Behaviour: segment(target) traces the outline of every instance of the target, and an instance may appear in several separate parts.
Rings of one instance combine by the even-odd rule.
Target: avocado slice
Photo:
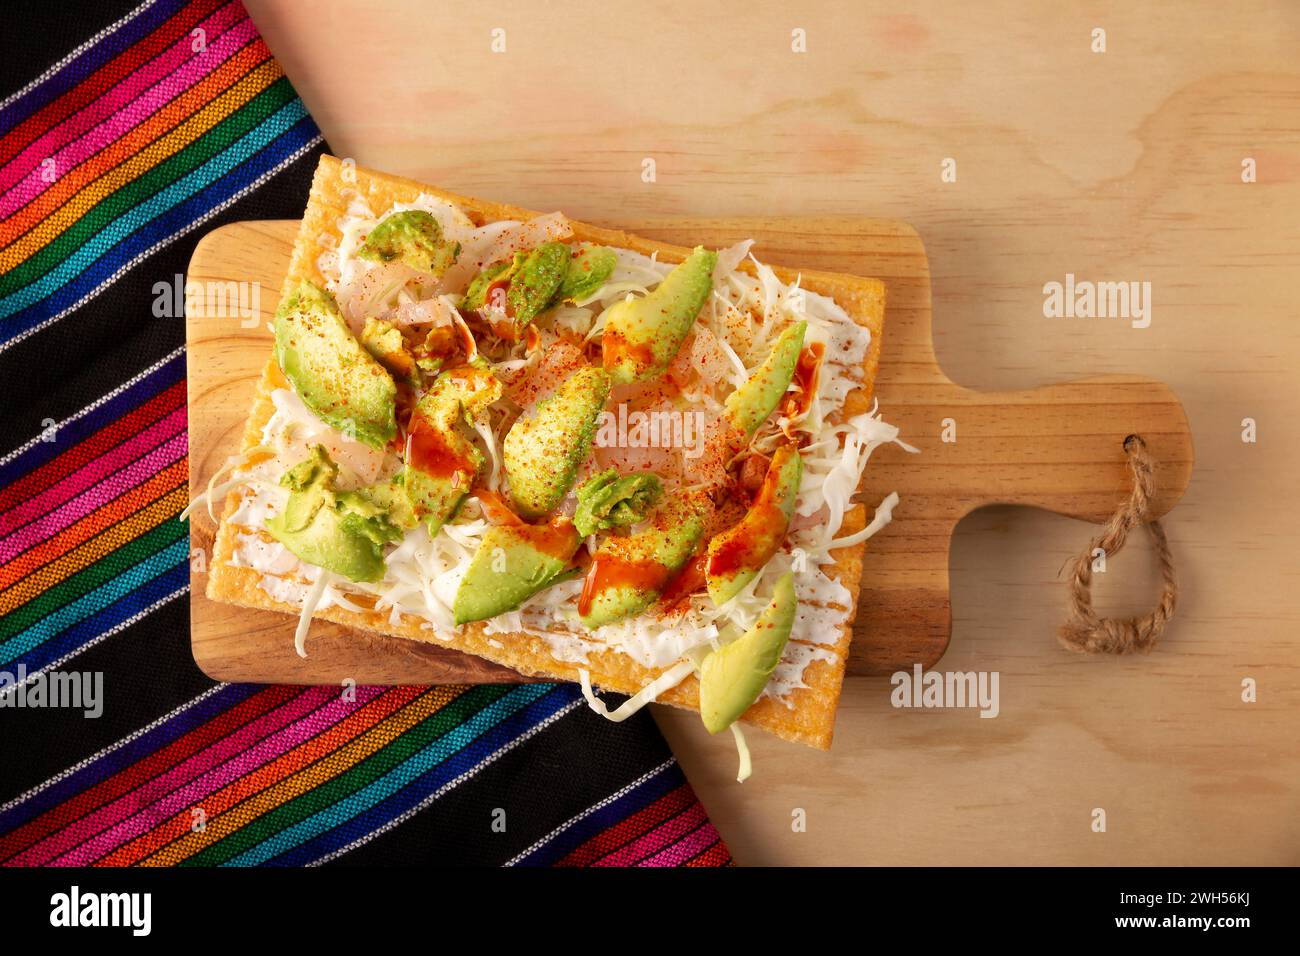
[[[712,274],[717,262],[717,253],[697,246],[688,258],[672,270],[656,288],[640,299],[628,299],[611,306],[607,313],[602,339],[603,363],[615,386],[657,378],[672,362],[712,289]]]
[[[536,519],[548,514],[564,499],[575,480],[579,469],[589,455],[599,414],[604,406],[610,387],[608,375],[600,368],[582,367],[563,381],[551,397],[539,403],[533,415],[515,422],[503,441],[503,460],[511,497],[520,515],[527,519]]]
[[[589,628],[596,628],[639,613],[654,602],[671,579],[689,560],[704,531],[704,520],[699,503],[686,495],[667,499],[652,517],[648,528],[633,535],[607,537],[596,552],[585,582],[578,609],[583,624]]]
[[[597,532],[630,526],[643,520],[662,494],[662,484],[658,476],[649,472],[639,472],[619,477],[617,470],[611,468],[590,478],[580,486],[577,492],[578,502],[574,522],[580,535],[584,538]]]
[[[471,364],[442,372],[412,411],[408,429],[403,480],[405,492],[417,520],[426,522],[430,535],[436,534],[444,522],[453,516],[469,493],[483,461],[483,455],[463,432],[463,423],[472,420],[502,395],[502,385],[485,364]]]
[[[507,284],[527,258],[527,253],[517,251],[512,257],[489,265],[482,269],[469,284],[458,307],[463,311],[471,311],[483,308],[487,305],[489,290],[498,283]]]
[[[518,329],[530,324],[536,316],[546,308],[559,290],[568,270],[571,257],[569,245],[561,242],[547,242],[538,246],[529,253],[511,279],[506,298],[508,311]]]
[[[418,376],[416,360],[409,350],[400,330],[395,324],[386,320],[371,317],[366,319],[359,340],[365,349],[396,378],[413,385],[418,384]]]
[[[388,479],[360,490],[358,493],[384,513],[391,524],[404,531],[412,529],[419,523],[406,488],[406,469],[403,469]]]
[[[334,488],[338,469],[321,445],[314,445],[307,459],[287,471],[279,482],[291,491],[283,511],[267,520],[265,526],[268,533],[302,560],[359,582],[373,582],[382,578],[385,570],[382,545],[400,540],[403,532],[389,521],[383,509],[361,492],[337,492]]]
[[[456,592],[452,607],[455,625],[486,619],[516,609],[529,598],[563,578],[582,539],[569,519],[563,517],[548,525],[499,525],[489,528]]]
[[[793,378],[803,346],[807,323],[801,320],[783,330],[763,364],[738,388],[724,402],[724,418],[748,438],[765,422],[786,392]]]
[[[451,326],[434,326],[420,339],[418,332],[405,331],[391,321],[369,316],[365,321],[359,339],[364,348],[393,375],[395,379],[414,388],[419,388],[438,374],[460,341],[458,332]]]
[[[423,210],[409,210],[390,214],[371,230],[357,254],[358,258],[383,263],[399,261],[419,272],[438,278],[454,264],[460,252],[460,244],[443,240],[441,226],[435,217]]]
[[[571,251],[567,244],[560,242],[546,242],[527,252],[515,252],[511,258],[494,263],[481,270],[470,283],[460,303],[460,309],[467,311],[481,309],[490,304],[489,300],[493,287],[505,287],[505,307],[516,329],[526,326],[552,303],[561,287],[570,267]]]
[[[792,629],[797,608],[797,601],[792,574],[788,572],[776,582],[773,600],[750,629],[738,639],[710,653],[701,664],[699,679],[699,707],[702,720],[708,733],[715,734],[728,728],[757,700],[780,661]]]
[[[705,573],[708,590],[714,604],[720,606],[741,591],[776,553],[784,539],[794,508],[802,476],[802,460],[795,445],[785,444],[776,449],[759,491],[747,512],[738,524],[712,538],[708,547]]]
[[[570,260],[563,280],[557,294],[557,298],[570,302],[575,302],[586,298],[601,288],[609,279],[617,264],[617,256],[610,248],[584,243],[579,246],[579,250]]]
[[[382,450],[396,435],[395,406],[396,386],[388,371],[363,348],[345,322],[332,294],[305,280],[282,301],[274,320],[276,361],[305,405],[322,421],[372,447]]]

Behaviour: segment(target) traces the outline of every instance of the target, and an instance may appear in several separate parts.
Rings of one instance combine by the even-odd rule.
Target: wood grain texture
[[[737,787],[729,742],[700,735],[696,718],[663,710],[656,715],[721,832],[741,863],[1300,864],[1300,752],[1294,740],[1300,706],[1299,499],[1291,491],[1300,463],[1300,328],[1294,309],[1295,262],[1300,261],[1300,149],[1294,130],[1300,83],[1295,57],[1300,15],[1290,2],[1112,4],[928,3],[912,7],[749,0],[738,11],[698,4],[573,4],[562,17],[513,0],[481,5],[393,0],[320,4],[246,0],[251,14],[338,154],[457,190],[629,225],[648,216],[846,216],[903,219],[916,227],[928,248],[938,364],[955,383],[980,390],[1013,390],[1106,373],[1164,380],[1185,404],[1199,462],[1185,498],[1165,521],[1183,580],[1179,612],[1159,648],[1147,658],[1090,661],[1065,653],[1053,639],[1065,611],[1061,566],[1085,545],[1093,526],[1031,508],[982,508],[957,524],[949,565],[954,636],[939,668],[1001,672],[1001,714],[987,721],[968,710],[894,710],[885,677],[848,678],[830,754],[755,739],[756,777]],[[1065,276],[1151,281],[1155,306],[1151,327],[1042,318],[1042,285]],[[1099,607],[1119,614],[1146,610],[1156,587],[1144,543],[1135,541],[1098,584]],[[491,54],[489,30],[508,30],[508,52]],[[1107,29],[1108,52],[1090,53],[1090,31]],[[1108,833],[1090,831],[1092,808],[1108,810]],[[808,53],[790,52],[792,28],[806,30]],[[1240,441],[1244,417],[1258,421],[1258,443]],[[940,181],[943,158],[957,159],[957,182]],[[1241,701],[1242,679],[1258,682],[1257,703]],[[657,159],[657,182],[640,180],[645,157]],[[1241,182],[1242,160],[1256,160],[1257,182]],[[807,812],[807,832],[791,831],[793,809]],[[599,22],[600,43],[571,25]]]
[[[860,495],[871,507],[893,490],[902,498],[891,525],[867,547],[849,673],[883,674],[937,662],[949,643],[951,616],[948,591],[949,546],[956,523],[971,510],[995,503],[1027,504],[1099,522],[1110,515],[1129,489],[1121,442],[1129,433],[1142,433],[1159,464],[1157,510],[1161,515],[1183,494],[1193,465],[1190,435],[1181,406],[1165,385],[1135,377],[1114,376],[1009,393],[982,393],[953,385],[934,363],[925,248],[906,224],[873,220],[692,219],[627,223],[629,231],[677,245],[721,247],[752,237],[756,254],[776,265],[826,270],[832,260],[846,272],[883,279],[888,287],[885,339],[876,391],[885,415],[921,453],[885,445],[872,456]],[[264,290],[258,321],[196,314],[187,320],[190,402],[191,490],[199,490],[238,447],[239,434],[272,343],[268,327],[299,224],[287,222],[227,224],[203,237],[192,258],[186,280],[205,284],[240,283]],[[197,662],[209,675],[222,680],[334,683],[347,676],[362,683],[492,682],[504,679],[505,669],[466,654],[324,623],[313,629],[312,654],[304,660],[291,650],[292,617],[207,600],[197,570],[191,603],[192,644]],[[210,544],[211,530],[206,513],[192,520],[195,548]],[[956,422],[958,441],[941,442],[929,424],[946,419]]]

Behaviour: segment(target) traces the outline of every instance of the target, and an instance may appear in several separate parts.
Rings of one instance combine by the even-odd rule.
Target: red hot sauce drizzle
[[[571,520],[564,516],[558,516],[548,523],[536,525],[522,524],[514,530],[537,551],[565,562],[572,558],[580,543],[580,537]]]
[[[817,390],[820,369],[824,356],[824,343],[814,341],[802,350],[792,379],[799,389],[799,394],[788,401],[786,407],[787,418],[795,419],[800,418],[807,414]]]
[[[481,486],[473,489],[471,493],[478,500],[486,518],[491,524],[508,528],[537,551],[566,562],[573,557],[580,543],[580,539],[571,519],[563,515],[556,515],[549,523],[530,525],[514,512],[501,495]]]
[[[757,567],[763,554],[770,558],[776,536],[776,530],[784,525],[784,517],[778,508],[770,504],[761,504],[756,501],[751,511],[736,528],[736,532],[723,538],[718,548],[707,559],[707,574],[716,577],[729,577],[744,569],[753,569]]]
[[[470,493],[478,500],[486,518],[490,524],[517,527],[526,523],[518,516],[501,495],[486,488],[477,487]]]
[[[719,539],[719,545],[708,557],[706,574],[716,577],[729,577],[744,569],[758,569],[776,552],[788,522],[776,502],[779,480],[779,470],[769,467],[747,512],[733,529]]]
[[[666,613],[677,610],[679,605],[683,605],[689,596],[705,586],[705,573],[704,569],[707,558],[706,550],[701,548],[691,559],[668,583],[660,597],[660,608]]]
[[[624,360],[630,361],[637,373],[643,373],[657,364],[654,352],[649,344],[630,341],[625,335],[613,330],[606,330],[602,335],[603,366],[608,370],[622,364]]]
[[[599,595],[610,589],[622,587],[658,591],[664,584],[670,572],[660,561],[631,560],[609,553],[597,553],[585,578],[578,605],[579,615],[588,615],[594,602]]]
[[[439,430],[426,423],[418,416],[413,416],[407,438],[405,461],[409,466],[422,473],[432,477],[452,480],[454,485],[460,481],[466,473],[473,474],[473,465],[463,453],[451,447]]]

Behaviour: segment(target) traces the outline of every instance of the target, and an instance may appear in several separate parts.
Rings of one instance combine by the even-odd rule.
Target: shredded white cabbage
[[[593,692],[589,670],[580,667],[579,672],[582,691],[590,709],[613,722],[622,722],[650,703],[654,702],[660,694],[680,683],[696,669],[693,661],[687,660],[679,663],[668,669],[613,711],[609,711],[605,704]]]
[[[899,502],[898,492],[891,492],[877,507],[872,521],[858,532],[830,541],[827,546],[830,549],[835,549],[854,546],[865,541],[879,531],[892,520],[892,513],[894,508]]]
[[[330,573],[321,569],[315,581],[303,597],[302,606],[298,624],[295,631],[294,644],[297,654],[303,658],[307,657],[305,643],[309,628],[311,619],[322,599],[331,579]]]
[[[749,255],[755,240],[748,239],[718,251],[716,264],[713,276],[715,286],[728,280],[738,267]]]
[[[490,460],[490,466],[487,479],[487,487],[491,490],[496,491],[500,489],[502,461],[498,452],[496,436],[488,422],[478,421],[473,426],[482,440]]]
[[[451,313],[457,326],[460,330],[468,347],[466,357],[467,361],[472,362],[478,357],[477,343],[471,331],[460,314],[458,309],[453,305],[451,308]],[[449,299],[445,295],[443,299]]]
[[[715,337],[719,346],[733,366],[735,374],[731,378],[732,384],[739,385],[748,378],[749,370],[725,337]]]
[[[733,722],[730,727],[738,752],[739,766],[737,776],[737,782],[744,783],[752,774],[752,765],[751,756],[745,736],[739,722]]]
[[[257,455],[273,454],[275,450],[259,444],[240,454],[228,457],[209,479],[204,492],[194,497],[180,514],[178,520],[185,521],[199,504],[204,504],[214,525],[218,520],[213,504],[235,488],[246,484],[245,478],[237,477],[219,484],[218,480],[223,474],[236,472],[247,467],[250,459]]]

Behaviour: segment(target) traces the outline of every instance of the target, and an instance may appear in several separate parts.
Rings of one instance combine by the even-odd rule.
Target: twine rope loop
[[[1068,583],[1070,617],[1059,630],[1058,638],[1065,648],[1081,653],[1096,654],[1102,653],[1121,654],[1151,651],[1174,612],[1177,603],[1178,587],[1173,560],[1164,530],[1158,519],[1146,520],[1155,489],[1153,461],[1141,436],[1135,434],[1125,437],[1124,447],[1133,481],[1132,493],[1075,561]],[[1124,618],[1101,618],[1094,611],[1091,594],[1093,557],[1098,548],[1109,559],[1122,549],[1130,532],[1139,525],[1144,526],[1151,537],[1162,578],[1162,592],[1156,607],[1145,616]]]

